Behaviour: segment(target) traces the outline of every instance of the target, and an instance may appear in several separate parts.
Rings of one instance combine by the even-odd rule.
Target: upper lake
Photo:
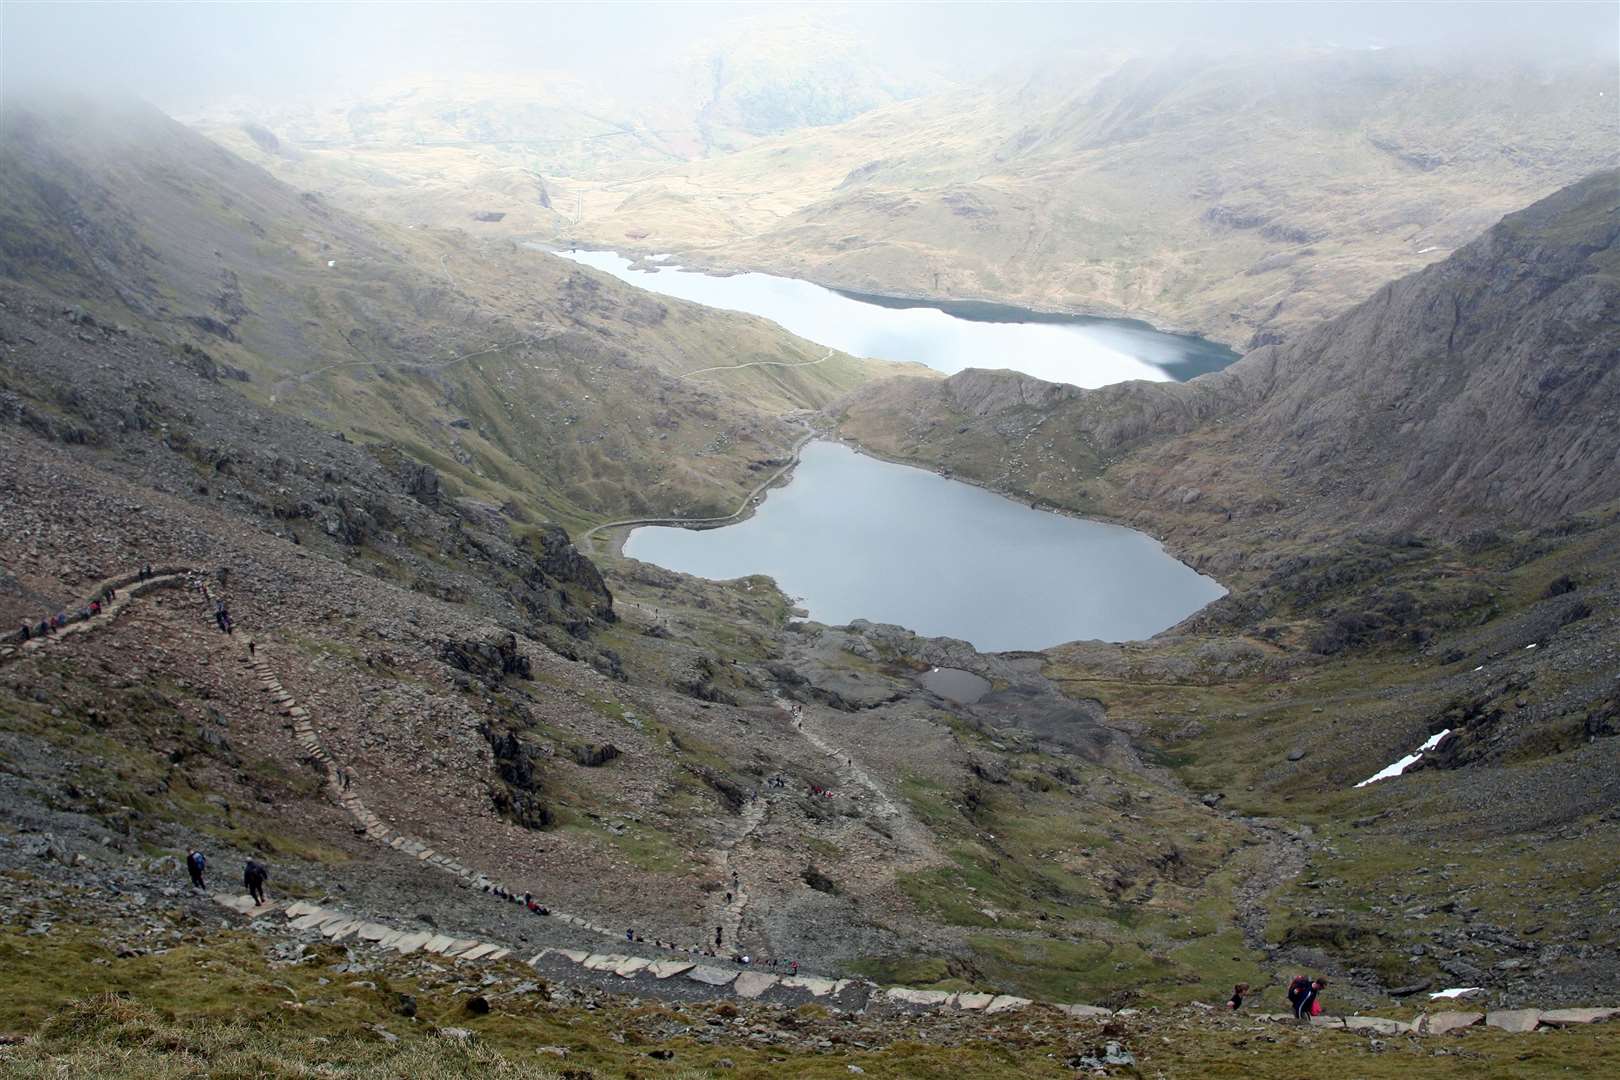
[[[1155,539],[1132,529],[1049,513],[928,471],[877,460],[835,442],[809,442],[789,484],[772,491],[747,520],[721,528],[638,527],[623,546],[627,556],[703,577],[722,581],[754,574],[770,575],[789,596],[799,597],[813,619],[837,626],[859,618],[900,624],[923,635],[965,639],[982,651],[1034,650],[1079,639],[1137,640],[1166,629],[1224,593],[1222,586],[1169,556]]]
[[[721,276],[685,270],[654,260],[632,261],[612,251],[562,251],[557,254],[606,272],[646,290],[710,306],[763,316],[805,339],[857,356],[921,363],[949,374],[968,368],[1012,369],[1050,381],[1091,388],[1134,379],[1158,381],[1181,380],[1226,366],[1238,356],[1232,350],[1199,337],[1165,333],[1139,321],[1041,313],[999,304],[971,301],[918,301],[835,291],[805,281],[752,272]]]

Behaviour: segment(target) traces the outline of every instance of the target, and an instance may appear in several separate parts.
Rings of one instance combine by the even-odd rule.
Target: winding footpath
[[[829,348],[824,356],[816,360],[796,362],[772,361],[758,361],[735,365],[706,367],[677,375],[677,380],[686,380],[698,375],[716,372],[739,370],[756,367],[774,366],[792,369],[819,365],[832,358],[835,350]]]
[[[869,981],[782,974],[755,966],[725,965],[689,948],[696,959],[664,959],[548,947],[524,962],[547,974],[577,972],[624,980],[632,989],[658,996],[657,984],[677,978],[690,986],[683,992],[794,1006],[814,1000],[843,1011],[861,1011],[878,1002],[902,1010],[951,1009],[998,1014],[1037,1005],[1033,1000],[1012,995],[877,986]],[[371,840],[471,885],[492,892],[504,887],[425,843],[385,824],[352,790],[352,775],[322,747],[308,710],[283,688],[263,648],[250,646],[244,636],[241,659],[277,711],[292,721],[295,740],[306,756],[324,766],[327,791]],[[280,914],[287,930],[316,933],[335,942],[351,938],[405,955],[420,951],[459,961],[505,960],[514,953],[508,945],[425,930],[407,930],[305,901],[256,903],[248,896],[216,894],[214,902],[254,921]],[[1436,1012],[1405,1021],[1382,1017],[1320,1016],[1311,1019],[1312,1026],[1363,1034],[1424,1036],[1442,1034],[1481,1024],[1511,1032],[1594,1023],[1620,1017],[1620,1008],[1528,1009]],[[149,575],[129,574],[98,583],[95,597],[112,588],[114,595],[97,616],[77,620],[50,637],[0,643],[0,658],[17,659],[112,624],[134,599],[158,589],[191,586],[196,576],[187,568],[166,567]],[[744,826],[722,852],[721,870],[729,870],[730,852],[767,817],[768,801],[753,801],[744,812]],[[1113,1010],[1087,1005],[1044,1003],[1073,1017],[1103,1019],[1114,1015]],[[844,757],[848,772],[893,812],[900,812],[866,773]],[[614,939],[621,934],[578,916],[554,912],[549,917]],[[824,738],[803,728],[795,709],[783,705],[810,743],[830,756],[844,756]],[[725,916],[739,927],[747,898],[738,878]],[[1291,1016],[1266,1014],[1257,1019],[1295,1022]]]
[[[793,445],[789,461],[749,491],[735,511],[724,516],[694,519],[665,517],[627,519],[599,524],[580,534],[578,541],[588,556],[595,554],[595,537],[598,533],[617,528],[660,525],[681,527],[700,526],[718,526],[737,520],[749,510],[755,499],[798,465],[804,445],[816,436],[814,430],[807,428]]]

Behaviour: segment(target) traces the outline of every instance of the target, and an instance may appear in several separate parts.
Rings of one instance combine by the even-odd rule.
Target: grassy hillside
[[[366,223],[282,183],[149,109],[87,101],[19,102],[7,107],[3,137],[2,275],[83,308],[105,323],[138,325],[181,347],[198,349],[243,377],[227,381],[252,400],[368,442],[383,442],[455,479],[469,496],[573,525],[586,520],[734,505],[751,484],[750,463],[783,455],[796,433],[778,414],[818,406],[886,368],[837,354],[811,368],[755,367],[682,380],[684,371],[770,360],[789,366],[823,358],[827,352],[758,320],[649,298],[604,276],[508,243],[478,243],[463,234]]]

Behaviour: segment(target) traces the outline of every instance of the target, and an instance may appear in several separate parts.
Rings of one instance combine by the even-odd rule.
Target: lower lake
[[[731,526],[702,530],[657,526],[635,528],[623,548],[628,557],[718,581],[762,573],[771,577],[817,621],[838,626],[860,618],[902,625],[922,635],[963,638],[981,651],[1035,650],[1074,640],[1126,641],[1151,637],[1224,594],[1223,586],[1171,557],[1154,538],[1127,528],[1049,513],[928,471],[877,460],[833,441],[807,443],[789,484],[770,492],[751,517]]]
[[[718,276],[679,268],[657,258],[633,260],[610,251],[561,251],[556,254],[609,273],[645,290],[710,306],[763,316],[805,339],[857,356],[921,363],[949,374],[968,368],[1015,370],[1050,381],[1092,388],[1135,379],[1155,381],[1183,380],[1224,367],[1238,357],[1230,348],[1200,337],[1162,332],[1141,321],[1036,312],[1005,305],[973,301],[924,301],[836,291],[802,280],[758,273]]]

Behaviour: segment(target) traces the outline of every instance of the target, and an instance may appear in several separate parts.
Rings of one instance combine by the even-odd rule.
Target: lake
[[[755,574],[769,575],[817,621],[838,626],[860,618],[902,625],[920,634],[965,639],[982,651],[1035,650],[1078,639],[1121,641],[1146,638],[1176,623],[1226,592],[1220,585],[1169,556],[1154,538],[1127,528],[1049,513],[928,471],[881,461],[834,442],[808,443],[788,485],[772,490],[750,519],[708,531],[656,526],[633,529],[623,546],[626,556],[719,581]]]
[[[921,363],[947,373],[974,368],[1016,370],[1050,381],[1091,388],[1136,379],[1163,381],[1188,378],[1226,366],[1238,356],[1225,346],[1194,336],[1165,333],[1138,321],[1043,313],[1000,304],[972,301],[922,301],[836,291],[800,280],[753,272],[721,276],[680,269],[660,257],[635,262],[612,251],[560,251],[556,254],[606,272],[649,291],[715,307],[763,316],[804,338],[856,356]]]

